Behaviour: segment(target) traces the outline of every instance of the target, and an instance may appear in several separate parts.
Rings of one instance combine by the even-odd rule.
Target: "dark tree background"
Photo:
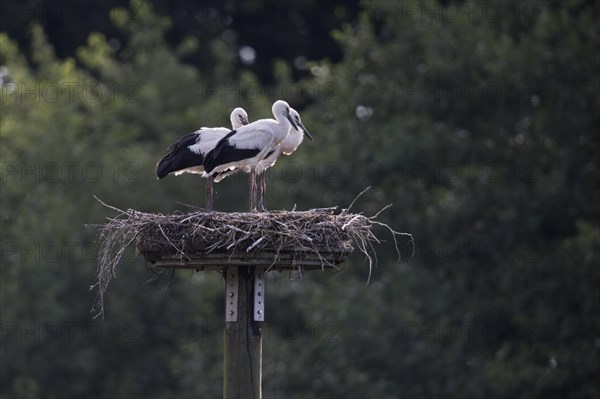
[[[173,24],[165,34],[166,41],[174,46],[189,35],[204,40],[210,40],[219,37],[235,48],[250,46],[256,55],[253,63],[238,61],[237,67],[249,69],[257,75],[263,84],[272,84],[274,80],[272,64],[278,58],[295,64],[294,79],[307,76],[305,61],[326,59],[338,62],[342,55],[340,47],[331,36],[331,31],[355,19],[359,10],[359,2],[355,0],[341,2],[308,0],[289,3],[273,1],[208,1],[174,0],[150,2],[158,14],[169,16]],[[110,20],[109,11],[116,7],[128,7],[128,0],[110,0],[82,2],[78,1],[32,0],[6,0],[1,5],[3,31],[25,48],[30,47],[27,31],[34,19],[43,26],[58,56],[63,57],[73,56],[78,47],[84,45],[89,34],[93,32],[103,32],[118,49],[126,37]],[[209,69],[215,66],[215,58],[203,51],[196,51],[181,58],[183,62],[194,64],[198,68]]]
[[[231,108],[244,106],[252,119],[268,117],[273,100],[283,98],[298,110],[314,138],[269,171],[268,205],[273,209],[346,206],[367,186],[373,187],[353,206],[371,215],[390,203],[395,205],[379,217],[398,230],[413,233],[417,246],[414,258],[403,245],[400,263],[391,241],[376,246],[379,263],[368,286],[365,259],[352,255],[344,272],[270,276],[267,289],[267,318],[264,341],[264,390],[266,398],[594,398],[599,396],[600,314],[600,2],[484,1],[269,2],[113,1],[92,2],[34,0],[1,2],[0,67],[0,236],[0,397],[5,398],[216,398],[222,395],[223,280],[215,273],[177,273],[167,290],[167,277],[143,284],[153,276],[131,250],[108,291],[105,320],[93,319],[97,229],[93,225],[114,214],[93,199],[93,194],[114,206],[150,212],[188,211],[186,204],[203,205],[202,180],[194,175],[155,181],[154,165],[174,139],[200,126],[226,126]],[[217,210],[241,210],[246,206],[244,175],[217,184]]]

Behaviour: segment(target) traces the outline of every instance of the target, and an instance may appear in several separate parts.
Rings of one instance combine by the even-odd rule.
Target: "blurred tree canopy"
[[[325,58],[337,61],[341,58],[341,50],[330,34],[331,30],[339,27],[341,23],[353,21],[358,12],[359,4],[357,0],[338,2],[307,0],[292,3],[280,2],[234,0],[210,1],[170,0],[150,2],[158,14],[170,17],[172,24],[164,36],[167,42],[175,45],[190,36],[198,38],[220,38],[228,45],[237,49],[249,46],[255,53],[255,59],[236,57],[236,67],[250,70],[257,75],[263,84],[273,84],[277,80],[271,65],[278,60],[284,60],[296,66],[292,69],[296,78],[309,74],[306,61]],[[89,34],[98,31],[103,32],[108,39],[112,48],[118,51],[127,39],[127,35],[114,24],[110,17],[110,10],[116,7],[125,8],[129,6],[129,0],[110,0],[79,2],[48,0],[5,0],[0,5],[3,30],[24,47],[28,47],[30,42],[26,33],[33,16],[43,25],[58,55],[62,57],[72,56],[77,48],[84,44]],[[192,64],[201,71],[210,71],[218,61],[215,55],[198,46],[183,56],[182,60]]]
[[[282,275],[268,282],[263,377],[265,397],[432,398],[590,398],[599,396],[600,308],[600,77],[600,10],[597,1],[521,2],[372,1],[344,6],[310,0],[291,7],[261,1],[212,3],[121,1],[94,4],[92,22],[78,4],[53,15],[51,2],[3,2],[0,41],[0,113],[1,323],[0,394],[2,398],[149,397],[221,397],[223,284],[217,274],[177,273],[166,290],[169,276],[143,284],[153,277],[133,251],[127,255],[108,293],[106,320],[92,319],[96,230],[92,225],[113,214],[93,199],[93,194],[116,207],[168,213],[202,201],[202,181],[194,175],[155,181],[154,164],[176,138],[199,127],[226,125],[232,107],[245,106],[252,120],[268,116],[271,102],[281,97],[299,109],[314,138],[269,171],[269,208],[346,206],[367,186],[373,187],[354,207],[371,215],[390,202],[395,205],[380,217],[396,229],[415,234],[417,254],[398,263],[391,242],[377,247],[379,264],[368,287],[364,260],[353,256],[342,273],[308,273],[299,280]],[[246,188],[243,175],[218,185],[218,209],[241,209]]]

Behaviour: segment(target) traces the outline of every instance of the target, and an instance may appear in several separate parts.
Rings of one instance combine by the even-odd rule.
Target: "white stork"
[[[290,155],[295,151],[302,142],[305,135],[312,141],[312,137],[301,121],[299,114],[295,109],[290,108],[290,114],[296,126],[290,130],[285,139],[272,151],[257,165],[258,183],[258,209],[261,211],[266,211],[265,200],[266,181],[264,172],[270,167],[274,165],[281,154]],[[214,182],[219,182],[228,176],[236,173],[241,169],[236,168],[220,173],[214,178]],[[249,174],[249,168],[245,167],[244,171]]]
[[[266,181],[264,171],[275,164],[279,157],[283,154],[288,156],[295,152],[296,150],[302,142],[305,135],[312,141],[312,137],[301,121],[300,116],[295,109],[290,109],[290,114],[296,126],[296,128],[290,130],[286,137],[275,149],[262,160],[261,160],[257,169],[258,170],[262,171],[259,177],[258,187],[259,193],[259,210],[264,211],[266,210],[265,201]]]
[[[158,180],[170,174],[179,175],[185,173],[191,173],[200,174],[207,178],[206,189],[206,209],[211,210],[213,192],[212,185],[213,177],[206,174],[203,166],[206,155],[215,147],[220,140],[233,130],[222,127],[209,128],[203,127],[198,130],[182,137],[175,143],[168,148],[168,152],[157,164],[156,172]],[[245,110],[241,108],[235,108],[229,117],[234,130],[248,124],[248,116]]]
[[[227,134],[206,156],[204,160],[204,169],[210,176],[235,169],[240,169],[249,173],[250,208],[252,211],[256,210],[256,175],[262,173],[258,168],[260,161],[267,157],[284,140],[291,129],[298,129],[290,114],[290,106],[286,101],[278,100],[272,105],[272,113],[276,119],[261,119],[240,128]]]

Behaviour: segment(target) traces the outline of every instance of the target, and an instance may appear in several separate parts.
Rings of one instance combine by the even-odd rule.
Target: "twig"
[[[369,186],[362,191],[362,192],[357,195],[348,207],[341,213],[347,213],[352,207],[357,200],[367,191],[372,187],[370,186]]]

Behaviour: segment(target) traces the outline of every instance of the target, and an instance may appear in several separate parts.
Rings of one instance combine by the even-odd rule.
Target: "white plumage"
[[[261,161],[257,167],[257,173],[259,177],[258,185],[259,195],[259,208],[262,212],[266,210],[265,199],[266,184],[265,171],[276,163],[281,154],[290,155],[297,149],[302,142],[305,135],[312,141],[312,137],[301,121],[300,116],[296,110],[291,109],[290,114],[296,126],[296,128],[291,129],[283,141],[265,158]]]
[[[224,137],[232,131],[228,128],[220,127],[211,128],[203,127],[198,130],[182,137],[175,143],[168,148],[168,153],[157,164],[157,177],[160,179],[170,174],[179,175],[185,173],[192,173],[201,174],[207,178],[204,168],[204,161],[206,156],[219,142]],[[248,124],[248,117],[246,111],[241,108],[235,108],[229,117],[234,130]],[[206,208],[211,210],[212,202],[212,177],[207,179],[206,190]]]
[[[289,104],[279,99],[272,105],[272,111],[275,119],[261,119],[233,131],[220,140],[216,147],[207,154],[204,161],[204,169],[210,176],[222,174],[227,175],[233,170],[240,169],[249,173],[250,199],[250,207],[253,211],[256,207],[256,175],[263,172],[257,169],[261,161],[265,158],[283,142],[290,130],[298,128],[291,116]],[[218,176],[215,180],[220,180],[225,176]]]

